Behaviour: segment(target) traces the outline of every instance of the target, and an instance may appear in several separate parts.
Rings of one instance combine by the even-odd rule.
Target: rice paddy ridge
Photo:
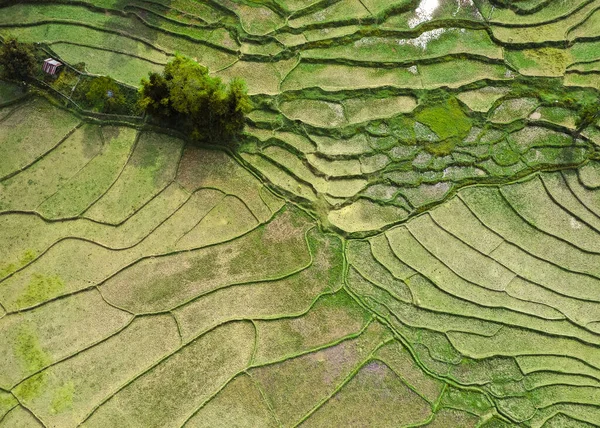
[[[1,108],[4,177],[0,183],[0,235],[7,244],[0,256],[0,333],[7,357],[0,372],[0,425],[55,426],[205,426],[242,420],[250,426],[344,425],[421,426],[593,426],[600,423],[598,405],[600,319],[597,294],[600,218],[597,146],[600,134],[597,122],[578,122],[580,102],[597,100],[594,66],[598,59],[592,23],[597,2],[517,2],[508,10],[488,1],[308,2],[297,0],[268,2],[107,2],[83,3],[7,6],[3,11],[19,10],[33,25],[2,27],[32,41],[48,43],[70,63],[85,61],[89,71],[106,75],[105,54],[120,46],[108,66],[115,79],[132,83],[180,47],[220,75],[246,77],[256,105],[244,143],[236,153],[194,148],[174,136],[124,126],[83,122],[35,97]],[[17,153],[6,146],[24,141],[38,141],[48,116],[58,121],[45,146]],[[93,35],[85,49],[71,49],[83,34]],[[59,15],[81,13],[82,29]],[[504,39],[504,28],[524,29],[512,40]],[[14,100],[10,86],[0,94]]]

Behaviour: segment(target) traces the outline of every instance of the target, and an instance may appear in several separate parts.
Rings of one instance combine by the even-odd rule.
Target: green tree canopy
[[[170,122],[174,125],[183,126],[194,140],[208,140],[222,142],[236,136],[243,130],[245,114],[251,110],[251,103],[244,82],[236,78],[227,86],[219,78],[210,76],[207,68],[186,57],[178,55],[166,65],[162,74],[151,73],[148,79],[143,79],[140,91],[140,105],[148,114]]]
[[[576,125],[578,129],[582,129],[591,124],[594,123],[600,114],[599,110],[600,100],[598,99],[594,102],[580,105],[578,116],[576,120]]]
[[[2,65],[3,75],[6,78],[16,80],[29,80],[35,75],[35,61],[32,45],[18,42],[15,38],[8,38],[2,45],[0,52],[0,64]]]
[[[118,84],[113,78],[106,76],[102,76],[93,79],[89,84],[85,97],[88,103],[96,110],[106,113],[119,113],[122,109],[126,101]]]

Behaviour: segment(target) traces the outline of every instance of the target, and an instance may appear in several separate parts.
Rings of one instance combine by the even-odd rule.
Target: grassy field
[[[192,57],[225,81],[242,76],[255,103],[239,145],[232,150],[194,146],[175,133],[128,123],[90,120],[31,90],[0,80],[0,427],[313,427],[543,428],[600,426],[600,155],[600,1],[491,0],[213,1],[66,0],[0,4],[0,35],[43,44],[69,63],[84,63],[87,73],[107,75],[131,86],[169,61],[176,52]]]

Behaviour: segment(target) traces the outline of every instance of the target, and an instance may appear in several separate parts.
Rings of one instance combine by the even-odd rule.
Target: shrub
[[[106,76],[102,76],[93,79],[89,84],[85,97],[89,104],[96,110],[105,113],[119,113],[122,111],[126,101],[117,82],[113,78]]]
[[[594,103],[586,104],[585,103],[580,105],[578,115],[575,122],[577,128],[580,129],[584,128],[588,125],[594,123],[599,113],[598,106],[599,104],[600,99]]]
[[[58,91],[62,93],[67,96],[71,95],[72,90],[77,82],[78,78],[78,74],[68,69],[66,69],[61,71],[56,79],[51,82],[51,86]]]
[[[147,113],[173,126],[183,127],[190,135],[192,139],[198,141],[207,140],[215,142],[225,142],[237,136],[243,129],[245,121],[245,114],[251,110],[251,104],[244,82],[235,78],[227,87],[219,78],[209,76],[208,69],[189,58],[178,55],[166,65],[162,74],[151,73],[148,79],[142,79],[139,105]]]
[[[86,66],[85,62],[78,62],[80,63],[73,64],[72,67],[76,70],[80,72],[85,73],[86,71]]]
[[[2,45],[0,52],[0,63],[3,69],[3,77],[13,80],[18,80],[27,81],[34,77],[36,62],[32,46],[28,44],[18,42],[15,38],[8,38]]]

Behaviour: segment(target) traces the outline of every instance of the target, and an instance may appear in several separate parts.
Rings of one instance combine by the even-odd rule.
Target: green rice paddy
[[[600,0],[397,0],[222,0],[0,1],[0,35],[43,44],[68,64],[84,63],[87,73],[107,75],[131,86],[179,53],[192,57],[225,80],[241,76],[247,83],[254,105],[238,148],[195,147],[174,131],[121,120],[102,120],[65,109],[57,100],[3,81],[0,87],[0,427],[481,427],[582,428],[600,425]]]

